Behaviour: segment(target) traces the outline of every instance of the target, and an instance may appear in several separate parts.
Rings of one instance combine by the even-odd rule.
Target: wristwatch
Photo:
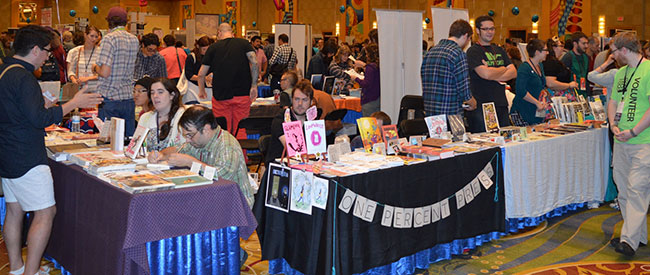
[[[632,127],[630,130],[629,129],[631,135],[633,136],[631,137],[637,137],[637,135],[634,131]]]

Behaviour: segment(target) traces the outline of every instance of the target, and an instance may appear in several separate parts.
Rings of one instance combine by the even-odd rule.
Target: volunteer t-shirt
[[[619,129],[622,131],[631,129],[638,124],[643,116],[650,106],[649,98],[650,94],[650,61],[646,60],[640,64],[636,71],[628,66],[625,66],[618,71],[615,77],[614,88],[612,92],[611,98],[620,104],[624,104],[620,120],[618,124]],[[626,142],[629,144],[650,144],[650,129],[646,129]],[[625,90],[625,84],[628,84]]]

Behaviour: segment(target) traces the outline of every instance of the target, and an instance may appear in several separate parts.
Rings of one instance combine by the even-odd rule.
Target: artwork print
[[[313,173],[296,169],[292,169],[291,174],[291,187],[290,210],[306,214],[311,215],[312,201],[312,189]]]
[[[265,206],[286,212],[290,211],[289,210],[290,187],[291,179],[291,169],[279,165],[274,163],[269,163],[269,173],[267,177],[267,187],[265,201]]]

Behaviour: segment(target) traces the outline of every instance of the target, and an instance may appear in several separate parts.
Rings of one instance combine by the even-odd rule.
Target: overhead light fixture
[[[336,24],[335,31],[335,35],[338,36],[340,35],[340,24],[338,21]]]
[[[275,23],[274,25],[273,23],[271,32],[274,34],[275,32]]]

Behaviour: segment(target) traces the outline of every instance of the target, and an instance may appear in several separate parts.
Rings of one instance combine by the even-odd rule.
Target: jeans
[[[121,118],[125,120],[125,137],[129,137],[133,135],[135,128],[135,104],[133,99],[123,100],[109,100],[105,98],[103,102],[98,111],[99,118],[100,118],[106,122],[107,118],[116,117]]]

